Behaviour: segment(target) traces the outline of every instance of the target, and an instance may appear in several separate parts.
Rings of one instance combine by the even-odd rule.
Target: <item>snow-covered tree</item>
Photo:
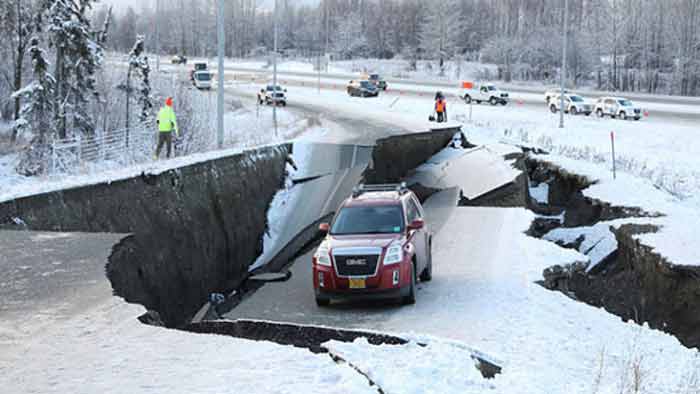
[[[153,99],[151,95],[151,86],[149,77],[150,69],[148,58],[145,53],[144,36],[138,36],[136,42],[129,55],[129,65],[127,74],[127,109],[129,104],[129,98],[134,90],[138,93],[137,100],[140,106],[139,120],[142,124],[148,122],[152,117]],[[131,82],[132,76],[137,73],[140,78],[138,86],[134,89]],[[128,109],[127,110],[127,120],[129,116]]]
[[[333,44],[334,51],[344,58],[348,58],[354,56],[362,56],[367,57],[367,40],[361,22],[361,16],[358,10],[353,10],[349,15],[339,16],[336,20],[337,28],[334,35]]]
[[[25,58],[32,34],[36,31],[37,25],[33,17],[34,9],[33,1],[29,0],[13,0],[8,2],[0,8],[0,29],[8,40],[11,47],[9,53],[11,58],[12,68],[12,87],[14,91],[21,89],[23,84]],[[14,103],[13,116],[15,121],[20,120],[21,96],[15,96]],[[13,130],[12,140],[15,140],[19,131],[20,124],[16,124]]]
[[[95,0],[42,0],[42,8],[45,12],[48,24],[48,35],[50,42],[56,53],[55,72],[56,86],[55,109],[59,135],[64,138],[70,125],[72,130],[86,134],[94,133],[94,123],[89,108],[90,98],[96,96],[95,74],[101,64],[102,58],[102,49],[99,43],[94,40],[87,14]]]
[[[16,122],[18,132],[33,132],[33,138],[31,146],[24,152],[17,169],[19,173],[30,176],[42,173],[45,169],[44,167],[48,153],[48,137],[55,135],[55,127],[52,117],[55,109],[54,105],[56,81],[50,71],[45,52],[39,46],[40,42],[36,36],[30,40],[30,46],[28,52],[32,63],[33,81],[22,89],[14,93],[12,97],[23,98],[23,106],[20,112],[20,116]]]
[[[459,41],[463,27],[459,7],[457,0],[441,0],[427,3],[423,9],[424,13],[422,22],[420,26],[420,46],[425,54],[432,58],[438,58],[441,72],[444,76],[444,68],[445,60],[454,55],[459,50]]]

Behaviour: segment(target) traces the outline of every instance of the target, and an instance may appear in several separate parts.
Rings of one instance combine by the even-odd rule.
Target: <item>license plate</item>
[[[354,279],[356,278],[350,278],[349,281],[349,288],[352,289],[363,289],[366,287],[365,280],[364,278],[360,278]]]

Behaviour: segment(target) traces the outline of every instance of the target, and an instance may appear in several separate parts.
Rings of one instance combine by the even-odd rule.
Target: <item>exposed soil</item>
[[[602,307],[625,320],[648,324],[652,327],[673,334],[687,347],[700,347],[700,268],[674,265],[634,238],[635,235],[658,231],[654,225],[627,224],[611,229],[618,243],[618,248],[587,273],[587,264],[577,263],[571,265],[550,267],[543,272],[544,279],[541,284],[548,289],[560,291],[573,298],[597,307]],[[540,237],[556,227],[570,227],[589,226],[599,222],[621,218],[658,216],[635,207],[619,207],[583,196],[583,190],[592,184],[588,179],[565,171],[548,163],[527,159],[527,168],[531,181],[549,183],[549,205],[541,205],[531,200],[531,210],[544,215],[557,215],[564,213],[563,218],[539,218],[534,221],[529,231],[530,235]],[[573,242],[561,246],[577,249],[583,239],[579,238]]]

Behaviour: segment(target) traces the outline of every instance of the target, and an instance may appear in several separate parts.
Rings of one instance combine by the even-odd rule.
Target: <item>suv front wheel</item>
[[[432,278],[432,243],[430,242],[428,246],[427,263],[425,269],[421,272],[420,279],[422,282],[426,282],[431,280]]]
[[[598,117],[601,118],[605,117],[604,116],[604,113],[602,109],[598,108],[596,112]]]
[[[415,304],[416,300],[416,270],[415,259],[411,266],[411,278],[409,290],[408,294],[402,298],[402,303],[405,305]]]

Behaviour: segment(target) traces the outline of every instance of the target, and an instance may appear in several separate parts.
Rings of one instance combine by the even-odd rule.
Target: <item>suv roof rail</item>
[[[409,190],[405,182],[400,183],[390,184],[374,184],[368,185],[364,184],[360,184],[354,188],[353,187],[352,197],[356,198],[360,196],[364,193],[371,192],[396,192],[400,195],[406,194]]]

